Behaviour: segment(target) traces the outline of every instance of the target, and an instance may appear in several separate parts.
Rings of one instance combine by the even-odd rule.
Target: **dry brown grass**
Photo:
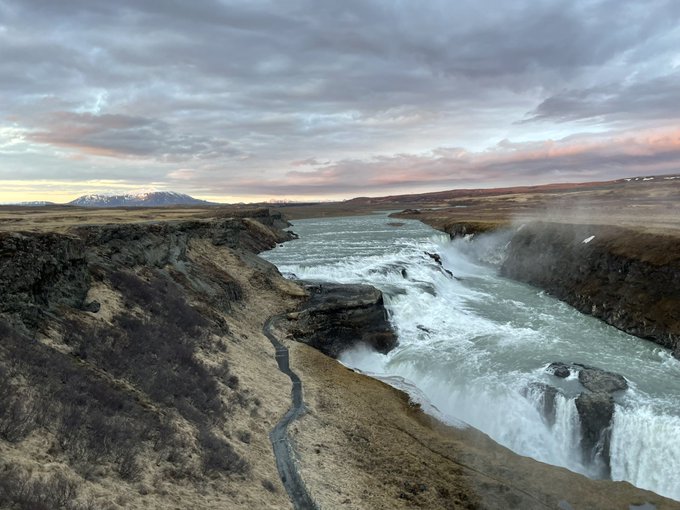
[[[628,183],[612,189],[589,189],[566,192],[540,193],[525,193],[480,197],[471,197],[439,204],[438,208],[429,208],[431,204],[423,204],[418,215],[409,214],[405,216],[423,221],[439,229],[448,230],[457,223],[479,224],[484,229],[532,221],[547,221],[559,223],[602,225],[622,227],[639,232],[680,236],[680,180],[666,181],[654,181]]]
[[[253,208],[233,206],[179,207],[134,208],[83,208],[63,206],[30,207],[0,206],[0,231],[45,231],[64,232],[74,226],[108,224],[156,222],[202,219],[208,218],[227,217],[233,214],[238,214]]]
[[[613,225],[651,233],[666,233],[670,235],[680,235],[680,179],[670,180],[657,178],[652,181],[636,181],[616,183],[594,183],[589,186],[576,186],[572,189],[520,191],[509,191],[498,195],[496,190],[461,190],[454,193],[452,198],[442,198],[437,193],[414,196],[405,195],[343,202],[300,205],[294,204],[278,207],[291,220],[319,217],[330,217],[369,214],[378,211],[417,209],[423,214],[404,216],[423,220],[427,223],[444,230],[457,223],[475,224],[482,230],[519,222],[540,220],[567,223]]]
[[[98,278],[89,295],[103,306],[98,313],[62,309],[46,329],[37,333],[38,343],[23,337],[14,340],[7,331],[0,331],[0,365],[14,367],[11,378],[0,372],[0,391],[4,399],[8,393],[2,384],[11,381],[13,402],[26,391],[32,396],[13,411],[19,420],[0,437],[0,492],[0,507],[25,508],[62,508],[58,500],[63,477],[73,481],[77,497],[68,508],[289,508],[289,503],[279,479],[268,435],[289,404],[290,380],[278,371],[271,344],[261,331],[266,317],[294,307],[301,290],[273,272],[269,276],[252,255],[214,246],[208,239],[192,240],[188,254],[202,279],[232,277],[243,292],[230,307],[213,306],[208,298],[179,279],[172,284],[173,269],[138,268]],[[62,402],[72,401],[76,413],[61,414]],[[112,425],[126,425],[113,431],[124,439],[110,441]],[[24,488],[29,486],[36,497],[26,495]],[[26,417],[30,418],[29,427],[22,427]],[[3,405],[0,422],[7,416]],[[100,442],[98,430],[105,431]]]

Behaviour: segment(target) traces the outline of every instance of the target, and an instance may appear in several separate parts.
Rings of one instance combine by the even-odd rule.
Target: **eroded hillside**
[[[128,224],[72,227],[67,233],[0,233],[2,295],[0,299],[0,380],[2,384],[0,414],[0,503],[25,508],[136,508],[149,507],[205,508],[225,504],[262,507],[280,506],[285,494],[279,482],[267,434],[287,405],[287,381],[279,374],[260,329],[267,316],[293,306],[299,290],[278,277],[275,270],[252,254],[288,238],[285,234],[253,219],[224,218],[213,220],[152,224]],[[271,392],[272,384],[280,386],[282,391]]]

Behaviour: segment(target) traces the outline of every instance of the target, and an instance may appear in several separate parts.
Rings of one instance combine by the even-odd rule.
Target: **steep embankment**
[[[68,233],[0,233],[0,460],[0,508],[140,508],[287,507],[287,499],[278,477],[268,435],[289,404],[289,380],[277,370],[272,347],[261,332],[266,317],[295,307],[303,293],[253,254],[289,237],[267,225],[281,220],[255,211],[252,218],[220,218],[212,220],[71,227]]]
[[[680,357],[680,241],[677,237],[642,233],[612,226],[582,225],[537,222],[524,225],[513,235],[507,248],[507,257],[501,268],[502,275],[540,287],[583,312],[594,316],[628,333],[651,340],[674,351],[675,357]]]

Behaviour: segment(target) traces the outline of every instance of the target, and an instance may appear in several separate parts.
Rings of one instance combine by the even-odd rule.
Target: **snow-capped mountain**
[[[212,203],[206,201],[194,198],[188,195],[174,192],[158,191],[153,192],[135,193],[119,195],[112,195],[94,194],[82,196],[70,202],[69,205],[84,207],[148,207],[165,206],[188,205],[209,205]]]

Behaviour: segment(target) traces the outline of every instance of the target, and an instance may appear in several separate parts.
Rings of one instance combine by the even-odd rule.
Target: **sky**
[[[327,200],[453,189],[599,180],[680,172],[680,3],[676,0],[430,0],[423,2],[400,0],[195,0],[0,0],[0,202],[31,200],[67,201],[86,193],[116,193],[140,190],[173,190],[208,199],[231,202],[270,200]]]

